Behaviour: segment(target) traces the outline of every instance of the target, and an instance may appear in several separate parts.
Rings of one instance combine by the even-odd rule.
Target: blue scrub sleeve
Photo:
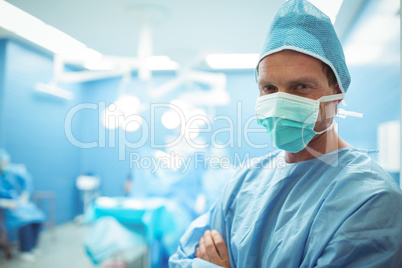
[[[402,199],[402,195],[388,191],[379,193],[370,199],[346,219],[327,244],[317,261],[315,267],[363,267],[368,268],[373,267],[402,267],[402,248],[401,244],[402,238],[402,210],[401,212]]]
[[[211,221],[212,215],[216,208],[215,204],[210,210],[196,219],[192,222],[187,230],[180,240],[180,243],[176,252],[176,253],[171,256],[169,260],[169,267],[171,268],[178,267],[182,268],[189,267],[198,267],[196,268],[207,267],[216,268],[221,267],[198,258],[195,258],[195,251],[198,246],[200,238],[202,237],[205,231],[211,229]]]
[[[172,255],[169,260],[169,267],[210,267],[214,268],[221,267],[197,258],[195,258],[195,251],[198,246],[200,238],[201,238],[206,230],[217,230],[222,236],[227,245],[229,252],[229,256],[232,267],[235,267],[230,249],[230,238],[227,232],[224,207],[232,201],[230,194],[237,185],[241,185],[241,180],[238,179],[242,176],[242,170],[236,170],[236,171],[232,178],[227,182],[221,195],[209,211],[202,215],[192,222],[187,230],[180,240],[180,243],[175,254]]]

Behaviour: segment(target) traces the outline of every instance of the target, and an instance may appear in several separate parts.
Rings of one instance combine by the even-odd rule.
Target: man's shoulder
[[[340,159],[340,163],[345,172],[359,176],[359,175],[366,178],[380,177],[389,179],[387,178],[393,179],[389,175],[370,155],[373,151],[353,148],[348,149]]]
[[[370,151],[353,148],[349,148],[340,158],[339,173],[333,183],[339,188],[344,187],[351,190],[356,194],[360,194],[363,196],[370,196],[377,195],[380,193],[394,194],[402,197],[402,192],[395,180],[370,156]]]
[[[250,159],[237,167],[232,177],[227,186],[228,193],[235,194],[246,186],[255,185],[261,186],[262,181],[267,184],[274,184],[276,180],[272,181],[272,178],[280,179],[286,177],[304,181],[310,183],[312,178],[316,178],[312,184],[317,185],[321,188],[326,188],[329,192],[341,190],[342,194],[351,190],[351,194],[358,192],[367,197],[372,195],[374,191],[392,192],[402,196],[402,192],[397,184],[383,168],[379,166],[377,162],[370,157],[370,151],[349,147],[313,160],[294,164],[286,164],[281,150],[275,151],[263,156]]]

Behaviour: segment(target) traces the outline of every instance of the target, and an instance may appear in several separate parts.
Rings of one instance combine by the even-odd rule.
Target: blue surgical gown
[[[40,223],[45,220],[45,216],[42,211],[39,210],[35,204],[30,201],[22,202],[18,199],[23,192],[26,192],[32,193],[31,180],[30,174],[21,165],[11,164],[0,174],[0,198],[12,199],[17,202],[17,207],[14,209],[4,209],[6,225],[9,232],[31,223]]]
[[[176,252],[170,259],[170,267],[218,267],[194,257],[194,253],[200,238],[206,229],[215,229],[221,233],[228,246],[231,267],[402,267],[402,193],[395,181],[373,160],[364,153],[356,149],[350,147],[340,149],[317,158],[297,163],[285,163],[284,153],[279,151],[258,159],[245,168],[239,170],[226,186],[222,196],[211,210],[194,221],[184,235]]]

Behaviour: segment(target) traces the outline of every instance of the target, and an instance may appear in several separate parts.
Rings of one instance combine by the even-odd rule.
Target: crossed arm
[[[197,247],[195,253],[196,257],[225,268],[230,268],[230,264],[228,250],[226,244],[224,240],[218,231],[214,230],[210,231],[211,230],[206,230],[201,238],[199,242],[199,247]]]

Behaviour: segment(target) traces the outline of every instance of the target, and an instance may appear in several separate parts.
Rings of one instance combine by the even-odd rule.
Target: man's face
[[[323,96],[337,94],[337,87],[330,87],[326,76],[323,71],[323,67],[322,62],[315,58],[301,53],[289,50],[286,50],[269,55],[260,61],[259,68],[258,86],[260,96],[277,92],[283,92],[299,96],[316,100]],[[329,126],[335,113],[336,102],[320,103],[320,111],[318,120],[314,130],[319,131],[323,130]]]

